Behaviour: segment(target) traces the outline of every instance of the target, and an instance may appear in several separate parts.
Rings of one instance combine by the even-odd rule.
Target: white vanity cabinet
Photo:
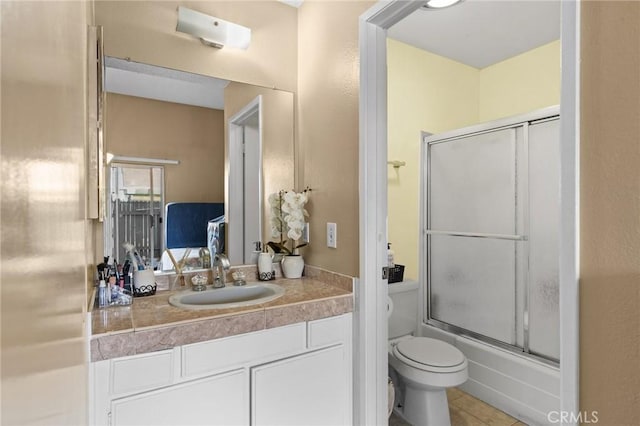
[[[246,374],[242,369],[231,372],[175,385],[114,400],[111,403],[111,425],[138,425],[142,426],[155,425],[217,425],[221,426],[242,425],[246,424],[248,404],[246,384]]]
[[[351,411],[346,403],[351,401],[344,375],[345,369],[346,347],[339,345],[253,368],[251,372],[251,407],[251,425],[298,426],[345,425],[351,423]]]
[[[344,425],[352,424],[352,313],[339,316],[305,322],[193,344],[176,347],[168,350],[95,362],[91,364],[91,387],[90,408],[91,424],[108,426],[135,425]]]

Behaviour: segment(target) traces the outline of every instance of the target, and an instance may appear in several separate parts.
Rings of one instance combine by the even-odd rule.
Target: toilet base
[[[438,388],[426,389],[422,386],[420,389],[412,387],[409,383],[407,383],[404,400],[403,415],[413,426],[450,426],[450,417],[446,389],[442,388]]]

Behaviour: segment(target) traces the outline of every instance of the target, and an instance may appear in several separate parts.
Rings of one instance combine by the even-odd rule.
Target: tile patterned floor
[[[525,424],[484,402],[456,388],[452,388],[447,390],[451,422],[451,426],[526,426]],[[389,426],[411,426],[393,413],[389,420]]]

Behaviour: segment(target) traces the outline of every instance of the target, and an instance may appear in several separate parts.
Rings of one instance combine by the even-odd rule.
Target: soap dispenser
[[[273,275],[272,263],[273,261],[272,256],[268,252],[266,243],[262,248],[262,252],[259,254],[258,261],[258,276],[260,280],[265,281],[271,280]]]

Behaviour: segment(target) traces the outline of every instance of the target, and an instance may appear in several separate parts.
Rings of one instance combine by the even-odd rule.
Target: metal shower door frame
[[[420,298],[419,322],[458,335],[466,336],[537,360],[550,365],[559,366],[558,361],[530,352],[529,343],[529,292],[530,292],[528,263],[529,255],[529,212],[528,153],[529,149],[528,130],[530,123],[544,121],[558,117],[560,109],[557,105],[525,114],[455,130],[436,135],[425,132],[421,133],[420,210],[420,229],[419,268],[420,282],[427,284],[422,286],[424,293]],[[512,345],[479,333],[432,318],[431,313],[431,235],[441,235],[519,241],[523,242],[521,249],[524,260],[523,265],[525,269],[521,275],[523,280],[522,287],[524,294],[522,318],[523,346]],[[524,179],[523,192],[520,197],[522,205],[522,224],[518,225],[517,205],[514,205],[516,220],[516,229],[521,228],[522,234],[498,234],[431,230],[429,203],[431,196],[431,171],[429,164],[431,145],[448,142],[466,137],[485,134],[501,130],[522,128],[522,141],[516,140],[516,148],[514,161],[516,161],[516,195],[519,187],[518,179]],[[515,245],[515,263],[517,268],[518,245]],[[517,165],[518,158],[523,159],[523,164]],[[516,149],[522,149],[521,158]],[[517,305],[517,293],[513,303]],[[518,317],[514,325],[518,327]],[[516,280],[519,276],[516,270]],[[517,280],[513,284],[517,287]],[[518,330],[514,330],[517,336]]]

